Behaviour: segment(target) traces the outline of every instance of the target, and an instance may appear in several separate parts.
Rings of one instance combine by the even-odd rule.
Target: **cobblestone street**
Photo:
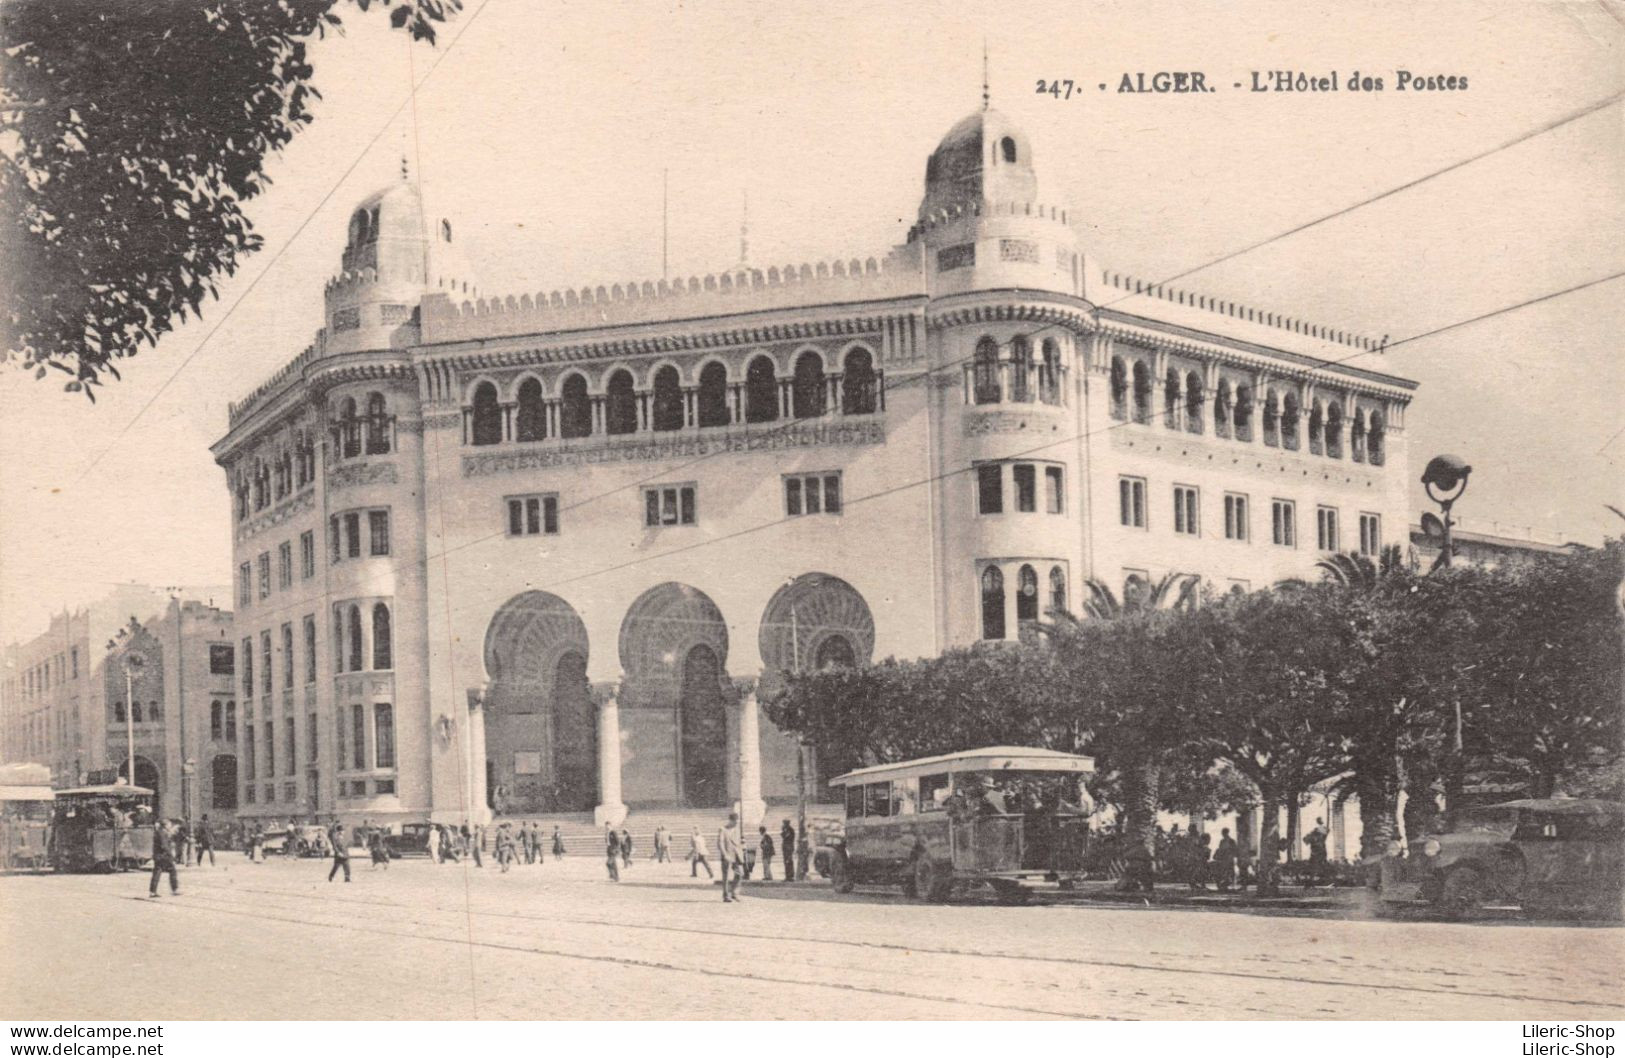
[[[229,853],[213,868],[182,869],[180,898],[147,899],[145,875],[7,877],[0,880],[0,941],[9,953],[0,987],[11,1018],[488,1019],[579,1018],[1081,1018],[1618,1019],[1625,1007],[1615,988],[1625,956],[1625,931],[1607,926],[1375,921],[1327,912],[1297,914],[1047,903],[1021,908],[971,901],[943,908],[873,891],[837,898],[824,884],[754,884],[741,904],[724,905],[717,887],[690,879],[687,864],[634,863],[618,886],[604,880],[600,864],[581,858],[499,872],[409,860],[375,871],[358,858],[353,884],[326,883],[329,860],[250,862]]]

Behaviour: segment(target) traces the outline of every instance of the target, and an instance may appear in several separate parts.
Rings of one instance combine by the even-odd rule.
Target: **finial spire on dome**
[[[982,106],[984,111],[989,109],[990,103],[988,45],[984,34],[983,50]]]

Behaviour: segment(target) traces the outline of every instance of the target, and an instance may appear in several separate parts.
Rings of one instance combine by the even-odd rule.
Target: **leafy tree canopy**
[[[313,76],[306,41],[341,27],[334,0],[120,0],[6,0],[0,12],[0,201],[0,333],[7,361],[44,377],[52,367],[68,375],[65,387],[92,396],[104,373],[119,377],[115,361],[135,354],[192,314],[262,241],[243,214],[243,204],[266,188],[265,160],[312,120]],[[388,8],[391,24],[433,44],[437,25],[461,7],[461,0],[353,0],[359,9]]]

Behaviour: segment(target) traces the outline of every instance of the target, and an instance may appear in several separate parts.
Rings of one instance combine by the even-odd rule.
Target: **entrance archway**
[[[502,813],[575,812],[591,810],[597,800],[596,718],[586,681],[588,649],[586,628],[577,612],[563,599],[546,592],[530,591],[514,597],[494,614],[485,640],[485,663],[490,682],[485,699],[485,762],[488,804]]]
[[[135,775],[133,785],[152,790],[154,795],[153,801],[155,812],[161,803],[162,795],[159,770],[151,760],[137,753],[135,757]],[[119,767],[118,776],[130,782],[129,762],[127,758]]]
[[[718,807],[727,803],[726,755],[727,733],[726,707],[721,689],[722,672],[718,658],[710,647],[702,644],[691,648],[684,662],[679,703],[681,787],[684,803],[696,807]]]

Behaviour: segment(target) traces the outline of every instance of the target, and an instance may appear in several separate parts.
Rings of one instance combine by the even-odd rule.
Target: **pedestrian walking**
[[[628,830],[623,827],[619,834],[619,838],[623,865],[628,867],[632,865],[633,840]]]
[[[669,834],[664,824],[658,824],[653,835],[653,849],[652,858],[654,862],[669,862]]]
[[[811,862],[811,849],[810,838],[806,824],[804,822],[799,831],[796,849],[797,872],[799,880],[806,880],[808,876]]]
[[[186,826],[179,819],[170,819],[169,828],[175,842],[179,866],[192,866],[192,848],[190,828]]]
[[[1305,888],[1324,884],[1329,874],[1329,864],[1327,854],[1327,836],[1323,819],[1317,818],[1315,826],[1302,840],[1309,850],[1309,873],[1305,882]]]
[[[1212,865],[1212,874],[1219,892],[1228,892],[1234,883],[1239,849],[1228,828],[1222,828],[1220,840],[1213,856]]]
[[[461,825],[460,830],[462,844],[467,854],[472,856],[476,868],[483,868],[482,850],[485,846],[485,826],[477,824],[471,830],[468,822],[464,821]]]
[[[722,871],[722,894],[724,902],[735,902],[742,898],[738,891],[744,864],[744,851],[739,830],[739,818],[737,814],[730,813],[725,824],[718,829],[717,846],[719,865]]]
[[[373,829],[369,833],[367,846],[370,852],[371,864],[371,869],[375,870],[380,864],[387,870],[389,866],[389,857],[383,830]]]
[[[784,860],[784,881],[791,882],[796,880],[795,860],[796,840],[796,831],[789,819],[783,819],[780,834],[781,841],[780,846]]]
[[[762,869],[762,880],[767,883],[773,880],[771,873],[772,863],[775,853],[775,845],[764,824],[759,829],[759,837],[758,844]]]
[[[606,824],[606,865],[610,880],[616,882],[620,881],[619,868],[619,861],[621,853],[620,838],[611,824]]]
[[[215,865],[213,841],[208,815],[204,814],[195,827],[195,839],[196,851],[198,866],[202,865],[204,853],[207,853],[210,867]]]
[[[545,863],[545,856],[539,824],[533,821],[530,825],[530,842],[533,858],[532,862],[537,865]]]
[[[331,883],[342,867],[345,882],[349,883],[351,879],[349,840],[342,823],[334,823],[328,834],[329,842],[332,846],[334,861],[327,880]]]
[[[552,852],[555,860],[561,860],[565,855],[565,843],[559,826],[555,825],[552,836]]]
[[[430,824],[427,829],[425,842],[427,853],[432,863],[437,865],[441,862],[440,857],[440,852],[442,840],[439,824]]]
[[[1205,891],[1209,868],[1211,836],[1205,833],[1197,835],[1193,834],[1190,844],[1190,853],[1188,887],[1193,890]]]
[[[691,846],[689,856],[689,860],[691,864],[691,877],[697,877],[698,868],[702,866],[706,869],[708,877],[714,879],[715,875],[708,860],[707,847],[699,829],[698,825],[694,825],[690,838]]]
[[[152,867],[149,888],[149,898],[157,898],[160,876],[167,873],[172,896],[178,894],[178,878],[174,854],[173,836],[170,829],[163,821],[159,820],[153,824],[153,844]]]

